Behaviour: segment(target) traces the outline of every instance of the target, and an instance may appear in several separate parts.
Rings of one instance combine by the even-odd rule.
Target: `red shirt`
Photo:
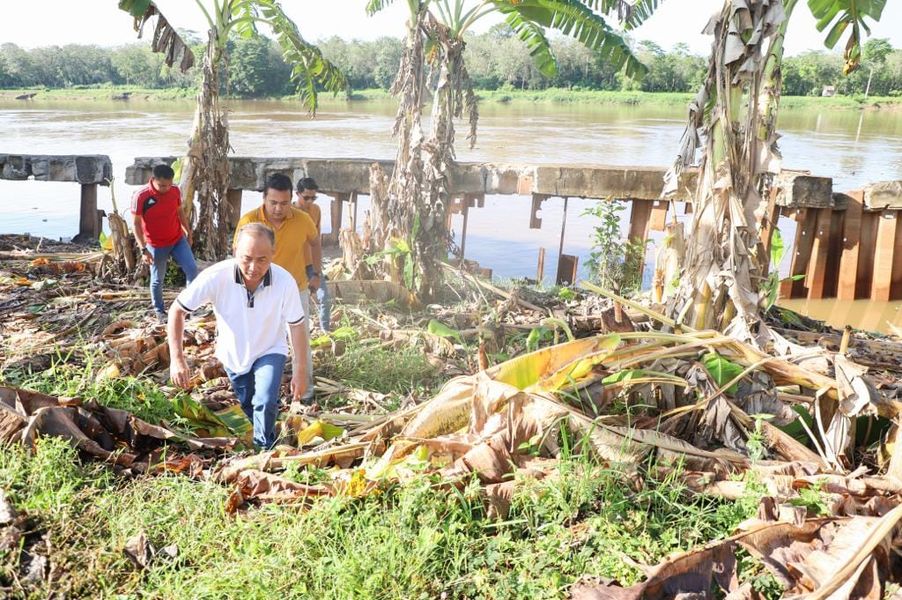
[[[131,210],[133,214],[143,216],[143,230],[146,243],[155,248],[175,245],[180,240],[183,234],[179,217],[179,209],[181,202],[181,196],[179,188],[173,184],[166,193],[161,193],[153,186],[152,179],[148,184],[136,192],[133,196]]]

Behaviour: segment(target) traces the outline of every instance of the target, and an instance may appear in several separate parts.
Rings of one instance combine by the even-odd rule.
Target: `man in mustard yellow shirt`
[[[263,202],[261,206],[244,214],[239,221],[235,231],[247,224],[256,222],[265,224],[273,230],[276,240],[273,262],[290,272],[297,284],[305,314],[309,317],[309,291],[319,289],[322,255],[322,249],[319,233],[313,221],[307,213],[291,205],[293,187],[291,179],[282,174],[274,174],[266,180],[263,192]],[[301,401],[309,401],[313,398],[312,355],[308,344],[307,369],[309,380],[306,393]],[[312,277],[308,280],[307,268],[310,264]]]

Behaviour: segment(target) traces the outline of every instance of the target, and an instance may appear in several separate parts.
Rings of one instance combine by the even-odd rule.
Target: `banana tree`
[[[312,113],[316,109],[318,87],[335,92],[346,89],[347,83],[341,72],[322,56],[318,49],[304,40],[295,23],[285,14],[278,0],[193,0],[208,24],[208,37],[203,62],[202,81],[198,92],[193,126],[186,155],[182,162],[180,185],[187,213],[195,230],[195,252],[199,257],[212,260],[224,257],[229,252],[229,235],[230,207],[226,198],[229,179],[228,152],[230,148],[227,119],[220,103],[221,76],[228,73],[227,43],[231,35],[250,37],[259,35],[258,26],[263,25],[271,29],[286,61],[293,66],[292,75],[301,100]],[[194,57],[187,45],[151,0],[119,0],[119,8],[134,16],[136,29],[140,31],[149,19],[157,17],[152,50],[165,53],[168,66],[178,63],[183,70],[191,67]],[[195,193],[197,197],[197,211],[193,210]]]
[[[465,46],[464,36],[476,23],[492,14],[499,14],[527,46],[539,70],[545,75],[554,76],[557,66],[546,35],[546,30],[553,29],[578,40],[632,77],[640,77],[646,70],[622,38],[608,23],[607,18],[619,17],[629,25],[636,25],[649,15],[658,0],[642,0],[638,3],[610,0],[407,0],[409,15],[406,44],[399,72],[391,91],[400,101],[393,134],[399,139],[396,165],[389,182],[377,167],[373,175],[373,207],[367,229],[370,252],[381,252],[394,240],[402,239],[410,251],[405,268],[405,281],[418,295],[428,298],[434,296],[442,280],[441,260],[446,254],[449,242],[446,221],[450,197],[450,175],[455,158],[454,145],[455,137],[454,118],[467,117],[469,145],[475,144],[478,115],[476,100],[462,56]],[[422,112],[429,82],[433,82],[431,124],[428,136],[422,128]],[[371,15],[381,10],[392,0],[369,0],[367,10]]]
[[[690,117],[677,161],[666,177],[665,194],[674,191],[680,171],[694,162],[697,149],[703,148],[699,170],[699,182],[694,196],[693,212],[679,286],[669,303],[669,311],[676,321],[700,328],[714,327],[751,341],[767,331],[760,326],[760,308],[766,297],[762,289],[767,276],[770,236],[774,218],[774,178],[780,169],[781,159],[776,143],[776,120],[782,82],[780,69],[786,25],[798,0],[725,0],[723,10],[710,21],[706,31],[715,35],[706,82],[690,106]],[[824,44],[832,48],[848,28],[852,28],[845,47],[846,73],[856,69],[860,61],[861,31],[868,31],[865,18],[879,19],[886,0],[807,0],[820,31],[833,24]]]

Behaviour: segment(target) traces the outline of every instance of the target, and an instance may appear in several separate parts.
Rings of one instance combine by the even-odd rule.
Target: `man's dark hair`
[[[270,188],[278,191],[292,191],[292,183],[289,177],[280,173],[275,173],[267,178],[264,186],[263,193],[265,195]]]
[[[319,190],[318,186],[314,179],[310,177],[306,177],[298,180],[296,188],[297,192],[302,192],[305,190]]]
[[[160,180],[174,180],[174,170],[168,165],[164,164],[160,164],[153,167],[153,178]]]

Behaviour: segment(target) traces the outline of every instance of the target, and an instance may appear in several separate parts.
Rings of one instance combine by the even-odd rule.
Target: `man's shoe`
[[[158,311],[154,314],[156,314],[156,320],[158,324],[166,324],[167,322],[167,314],[164,312]]]

